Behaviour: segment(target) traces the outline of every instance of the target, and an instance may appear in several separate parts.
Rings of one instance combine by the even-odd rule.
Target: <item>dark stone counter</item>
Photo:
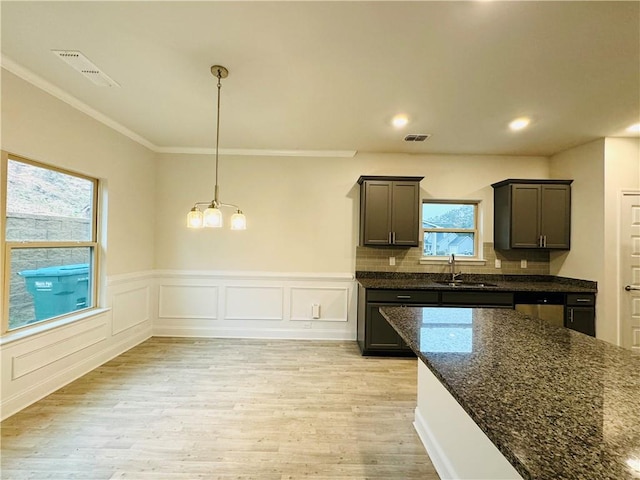
[[[513,466],[526,479],[639,479],[640,474],[631,467],[640,468],[640,357],[624,349],[565,328],[550,326],[543,321],[508,309],[381,307],[382,314]]]
[[[571,293],[597,293],[597,283],[592,281],[542,275],[491,275],[463,274],[461,278],[466,282],[482,283],[482,282],[494,284],[496,286],[484,286],[480,287],[463,285],[453,287],[435,282],[448,280],[447,274],[392,273],[384,272],[356,272],[356,280],[364,287],[368,289],[392,289],[399,290],[403,289],[420,290],[472,290],[522,292],[548,292]]]

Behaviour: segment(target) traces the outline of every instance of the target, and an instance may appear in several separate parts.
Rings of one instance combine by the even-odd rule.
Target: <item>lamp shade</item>
[[[193,207],[189,212],[187,216],[187,228],[203,228],[203,215],[201,211],[197,207]]]
[[[223,226],[223,218],[221,210],[213,205],[210,205],[204,212],[204,218],[203,223],[204,227],[211,228],[219,228]]]
[[[234,214],[232,215],[231,220],[231,229],[234,230],[246,230],[247,226],[246,222],[246,218],[244,214],[239,210]]]

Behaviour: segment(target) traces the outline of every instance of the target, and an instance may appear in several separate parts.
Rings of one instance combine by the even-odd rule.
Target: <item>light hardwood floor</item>
[[[439,479],[412,425],[416,396],[416,359],[366,358],[360,356],[355,342],[343,342],[152,338],[8,419],[2,423],[2,479],[266,479]]]

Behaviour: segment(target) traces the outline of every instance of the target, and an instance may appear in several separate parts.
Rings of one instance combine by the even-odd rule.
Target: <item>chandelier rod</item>
[[[221,79],[227,77],[229,73],[226,67],[219,65],[215,65],[210,68],[212,74],[217,78],[217,90],[216,133],[215,156],[215,176],[214,199],[214,205],[220,205],[219,198],[218,174],[219,170],[219,148],[220,126],[220,117],[221,95]]]

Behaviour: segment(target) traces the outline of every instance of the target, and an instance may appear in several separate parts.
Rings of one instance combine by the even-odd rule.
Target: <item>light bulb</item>
[[[219,228],[223,226],[223,221],[222,212],[212,203],[204,212],[204,222],[203,220],[204,227],[211,228]]]
[[[246,230],[247,227],[246,222],[246,218],[244,214],[239,210],[234,214],[232,215],[231,220],[231,229],[234,230]]]
[[[203,228],[203,216],[201,211],[194,206],[189,212],[187,216],[187,228]]]

